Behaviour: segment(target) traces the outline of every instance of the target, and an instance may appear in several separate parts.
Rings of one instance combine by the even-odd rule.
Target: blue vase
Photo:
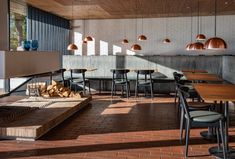
[[[38,44],[38,40],[31,40],[31,48],[34,52],[35,51],[38,49],[39,45]]]
[[[29,51],[31,47],[31,42],[28,40],[24,40],[22,43],[24,50]]]

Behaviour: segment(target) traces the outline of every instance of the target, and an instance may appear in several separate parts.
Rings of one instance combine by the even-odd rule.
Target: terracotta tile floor
[[[184,147],[179,142],[179,125],[176,110],[173,104],[173,98],[167,97],[156,97],[154,100],[141,98],[137,101],[133,99],[114,98],[113,100],[108,96],[102,96],[94,95],[92,105],[77,113],[45,135],[39,140],[35,142],[31,142],[8,140],[0,140],[0,159],[11,158],[47,158],[51,159],[55,158],[68,159],[148,159],[174,159],[183,158]],[[203,129],[193,129],[191,132],[191,137],[189,151],[190,158],[214,158],[208,154],[208,148],[217,144],[202,139],[198,133]],[[235,136],[230,137],[230,145],[235,146]],[[230,135],[235,135],[235,129],[230,127]]]

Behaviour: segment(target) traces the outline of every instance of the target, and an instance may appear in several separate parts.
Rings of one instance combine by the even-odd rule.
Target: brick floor
[[[177,110],[174,106],[173,102],[173,98],[165,97],[157,97],[153,100],[149,99],[141,98],[137,100],[133,99],[116,98],[112,99],[108,96],[103,96],[95,95],[91,106],[77,113],[45,135],[40,140],[33,142],[28,142],[9,140],[0,140],[0,159],[11,158],[47,158],[51,159],[55,158],[68,159],[150,159],[174,159],[183,158],[184,146],[179,143],[179,124],[177,115]],[[199,132],[207,129],[192,129],[191,134],[189,152],[190,158],[214,158],[208,154],[208,148],[217,144],[204,140],[200,137]],[[235,146],[235,136],[230,137],[230,145]],[[230,131],[230,135],[235,135],[235,129],[231,126]]]

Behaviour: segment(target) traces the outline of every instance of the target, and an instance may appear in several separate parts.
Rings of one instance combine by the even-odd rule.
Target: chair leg
[[[128,83],[129,93],[128,91],[129,95],[130,96],[131,96],[130,83]]]
[[[184,118],[184,111],[181,107],[181,113],[180,126],[180,141],[182,144],[183,132]]]
[[[174,102],[176,107],[177,99],[177,89],[175,89],[175,101]]]
[[[221,147],[220,142],[219,131],[219,127],[216,127],[216,134],[217,138],[218,150],[220,150],[220,145]]]
[[[190,132],[190,123],[189,119],[185,120],[187,121],[186,130],[186,138],[185,139],[186,141],[185,144],[186,142],[185,147],[185,157],[188,157],[188,147]]]
[[[91,94],[90,81],[88,81],[89,93],[90,94]]]
[[[129,90],[128,83],[126,83],[126,95],[128,99],[129,97]]]
[[[136,84],[135,91],[135,98],[137,98],[138,94],[138,84]]]
[[[113,98],[114,85],[114,82],[112,80],[111,92],[111,97]]]
[[[86,94],[86,87],[85,89],[86,85],[85,87],[85,82],[83,82],[83,93]]]
[[[150,88],[151,94],[151,98],[155,97],[153,95],[153,87],[151,83]]]
[[[219,121],[220,127],[221,141],[222,141],[223,153],[224,159],[228,158],[227,157],[226,153],[227,155],[227,148],[225,148],[225,144],[224,133],[223,129],[224,131],[224,125],[223,127],[224,122],[221,120]]]

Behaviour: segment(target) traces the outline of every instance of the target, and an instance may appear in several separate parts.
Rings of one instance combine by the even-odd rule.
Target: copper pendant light
[[[72,43],[68,45],[67,50],[71,51],[74,50],[78,50],[78,47],[73,43]],[[72,1],[72,21],[73,19],[73,0]],[[71,26],[71,23],[70,24]]]
[[[135,44],[131,46],[131,50],[134,51],[138,51],[142,50],[141,46],[139,44]]]
[[[126,44],[130,42],[126,39],[123,39],[122,44]]]
[[[213,37],[213,38],[208,39],[205,44],[205,46],[207,49],[214,50],[219,50],[226,49],[227,47],[227,45],[225,41],[221,38],[217,37]]]
[[[206,49],[213,50],[220,50],[227,49],[227,45],[225,41],[223,39],[216,36],[216,18],[217,14],[216,16],[217,12],[217,0],[213,0],[215,1],[215,37],[208,39],[205,44]]]
[[[165,37],[167,37],[168,31],[168,25],[166,17],[165,18]],[[169,38],[165,38],[163,41],[164,44],[168,44],[172,42],[171,41]],[[165,5],[165,12],[167,15],[168,18],[169,16],[167,10],[167,3],[168,5],[167,1],[168,0],[166,0]]]
[[[194,43],[193,43],[190,49],[191,50],[204,50],[205,48],[204,49],[204,44],[200,42],[196,42]]]
[[[189,43],[186,47],[187,52],[188,51],[191,51],[193,46],[193,43]]]
[[[201,41],[206,40],[206,36],[203,34],[199,34],[196,36],[196,40]]]
[[[85,37],[83,41],[84,44],[87,44],[89,40],[90,41],[93,41],[93,38],[92,37],[88,35],[88,36]],[[89,9],[88,12],[88,20],[89,20],[90,14]],[[84,25],[85,27],[83,28],[86,28],[86,23],[84,19]],[[85,35],[85,30],[84,33]],[[88,22],[89,22],[90,21],[88,21]]]
[[[163,40],[163,42],[164,44],[171,43],[170,39],[167,38]]]
[[[138,38],[139,41],[143,41],[147,40],[147,37],[144,35],[140,35]]]
[[[134,51],[139,51],[143,49],[141,47],[138,43],[137,45],[137,40],[136,43],[131,46],[131,50]],[[136,1],[136,18],[135,22],[136,22],[135,27],[136,37],[137,35],[137,10],[138,12],[137,0]]]
[[[122,44],[128,44],[129,42],[126,38],[126,28],[125,21],[123,22],[124,34],[124,39],[122,40]]]
[[[186,51],[191,51],[193,47],[192,38],[192,26],[193,28],[192,23],[192,17],[193,19],[192,14],[192,3],[190,7],[191,15],[191,20],[190,18],[191,24],[191,34],[190,39],[191,37],[191,41],[188,45],[187,43],[185,50],[186,48]]]
[[[205,35],[200,33],[200,29],[201,31],[200,26],[201,26],[200,21],[200,14],[199,16],[200,12],[199,10],[200,8],[199,0],[198,1],[198,35],[196,37],[197,42],[198,41],[202,41],[206,40],[206,36]]]
[[[139,41],[143,41],[147,40],[147,38],[144,34],[143,36],[143,29],[144,31],[143,27],[144,29],[143,22],[143,15],[142,18],[142,25],[141,23],[142,29],[142,36],[141,34],[138,38]]]
[[[78,47],[74,44],[69,44],[67,48],[67,50],[71,51],[74,50],[78,50]]]

